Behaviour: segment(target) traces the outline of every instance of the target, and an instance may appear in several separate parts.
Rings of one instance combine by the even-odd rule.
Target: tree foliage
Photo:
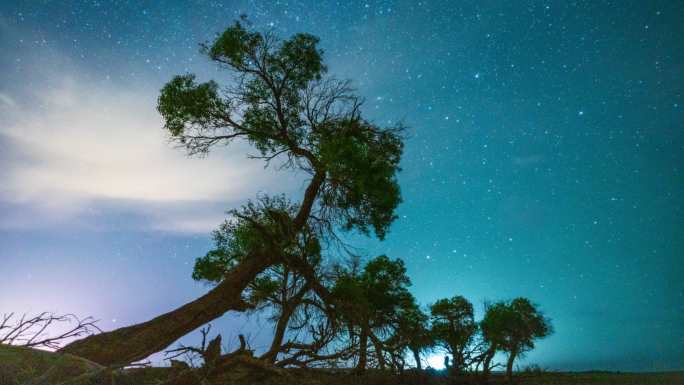
[[[321,259],[321,246],[318,238],[305,226],[293,237],[289,234],[292,219],[296,214],[298,207],[283,196],[274,197],[262,196],[256,202],[250,201],[241,208],[229,212],[231,217],[213,232],[214,243],[215,247],[204,256],[197,259],[194,267],[193,276],[194,280],[201,280],[215,283],[221,281],[227,272],[248,255],[263,255],[267,253],[277,253],[280,261],[286,261],[292,258],[300,258],[315,265]],[[285,243],[277,243],[279,239],[288,241]]]
[[[488,345],[487,355],[489,362],[497,350],[508,352],[507,373],[510,379],[512,372],[512,368],[515,358],[535,347],[535,340],[546,337],[553,332],[550,320],[543,315],[528,299],[520,297],[507,302],[501,301],[487,306],[485,315],[481,323],[482,334],[485,341]]]
[[[299,33],[284,41],[269,33],[264,34],[247,29],[237,21],[211,44],[204,47],[204,52],[215,62],[232,74],[232,85],[222,88],[215,81],[197,82],[195,75],[189,74],[177,76],[163,87],[157,104],[171,138],[186,148],[190,154],[206,154],[214,145],[228,143],[239,138],[246,140],[258,150],[261,158],[269,162],[275,159],[281,160],[281,167],[304,171],[315,177],[316,191],[303,205],[305,209],[298,218],[297,226],[308,220],[321,232],[329,234],[336,229],[355,229],[367,234],[372,230],[378,237],[383,238],[395,217],[394,210],[401,201],[399,188],[396,178],[403,147],[400,127],[382,128],[361,117],[362,100],[355,94],[348,81],[341,81],[328,76],[317,37]],[[309,207],[317,197],[315,212],[310,216]]]
[[[403,261],[399,259],[392,260],[385,255],[381,255],[369,261],[362,270],[358,271],[355,267],[339,274],[332,291],[340,316],[347,325],[352,338],[358,339],[359,350],[357,368],[362,370],[366,368],[368,357],[368,348],[372,343],[378,365],[382,368],[386,363],[385,351],[394,349],[385,349],[390,336],[398,329],[398,317],[410,303],[414,302],[413,295],[407,290],[410,283]]]
[[[272,258],[273,262],[255,276],[246,289],[247,300],[255,309],[268,308],[275,326],[276,339],[267,356],[271,360],[298,347],[312,345],[293,341],[284,342],[284,330],[303,330],[303,320],[318,326],[308,325],[310,334],[318,336],[317,341],[330,340],[337,333],[330,303],[323,304],[323,295],[331,303],[332,290],[356,290],[352,282],[339,281],[329,288],[322,282],[320,271],[327,242],[337,240],[339,230],[373,234],[382,239],[396,216],[394,211],[401,200],[396,176],[403,148],[400,126],[381,128],[361,116],[362,99],[355,94],[350,82],[328,76],[317,37],[307,34],[296,34],[283,41],[271,33],[259,33],[237,21],[212,42],[203,45],[202,52],[232,76],[228,86],[221,86],[215,81],[199,82],[194,74],[178,75],[163,87],[158,102],[158,107],[171,138],[193,155],[206,155],[214,146],[240,140],[249,142],[259,153],[251,157],[279,163],[279,168],[301,171],[311,176],[302,201],[294,204],[283,196],[271,197],[263,196],[229,213],[230,217],[213,233],[215,247],[204,256],[197,259],[193,273],[194,279],[218,284],[234,269],[249,258]],[[385,257],[369,265],[360,282],[364,289],[374,291],[363,296],[368,302],[363,316],[381,325],[379,317],[392,299],[378,294],[391,289],[388,277],[380,277],[377,282],[369,282],[375,270],[388,268],[387,274],[405,274],[404,264],[393,264]],[[319,322],[327,317],[333,322]],[[384,293],[390,297],[396,293]]]
[[[461,296],[455,296],[448,299],[440,299],[430,306],[432,325],[432,334],[435,341],[452,355],[452,360],[455,371],[461,371],[465,369],[467,356],[466,350],[470,345],[477,330],[477,324],[474,319],[473,306],[467,299]]]

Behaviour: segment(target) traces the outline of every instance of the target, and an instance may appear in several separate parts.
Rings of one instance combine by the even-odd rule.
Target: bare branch
[[[80,318],[73,314],[58,315],[48,312],[43,312],[33,316],[23,315],[17,320],[14,313],[7,313],[0,317],[0,344],[5,344],[29,347],[41,347],[53,350],[59,349],[63,343],[77,338],[94,334],[101,331],[96,324],[97,320],[92,317]],[[49,329],[56,330],[50,334]]]

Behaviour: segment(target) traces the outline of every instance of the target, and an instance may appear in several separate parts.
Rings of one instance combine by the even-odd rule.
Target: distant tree
[[[482,338],[485,344],[485,350],[482,357],[482,368],[484,377],[488,376],[492,368],[492,360],[498,351],[503,350],[506,343],[507,325],[512,317],[512,313],[506,302],[497,302],[495,303],[489,303],[485,304],[485,314],[483,319],[480,323],[480,329],[482,334]]]
[[[381,128],[361,116],[361,101],[348,82],[328,77],[317,37],[307,34],[296,34],[284,41],[272,34],[253,31],[237,22],[202,50],[219,67],[232,75],[229,86],[221,87],[214,81],[200,82],[191,74],[177,76],[163,87],[157,104],[169,136],[190,154],[206,154],[213,148],[239,139],[250,143],[259,153],[251,157],[279,163],[279,169],[290,169],[310,177],[301,201],[293,203],[281,198],[262,197],[233,212],[229,225],[225,226],[223,245],[210,253],[210,257],[199,260],[196,270],[218,283],[209,293],[194,301],[152,320],[77,341],[61,350],[106,365],[124,364],[139,360],[168,346],[177,339],[229,311],[245,311],[252,307],[243,299],[243,292],[262,272],[275,265],[286,265],[300,272],[307,280],[315,281],[312,267],[289,249],[299,246],[305,237],[313,244],[337,240],[337,230],[354,230],[383,239],[396,216],[394,211],[401,199],[396,176],[402,151],[401,126]],[[322,291],[320,286],[312,282],[312,289]],[[212,263],[220,263],[221,269],[214,269]]]
[[[484,361],[483,368],[485,375],[489,373],[490,364],[493,357],[499,350],[508,353],[506,369],[508,379],[512,381],[512,370],[515,359],[533,348],[535,340],[546,337],[552,333],[551,321],[542,314],[528,299],[520,297],[508,302],[498,302],[487,306],[485,316],[481,323],[481,327],[484,339],[488,345]]]
[[[403,261],[399,259],[393,260],[383,255],[370,260],[361,271],[351,270],[343,272],[336,282],[332,291],[337,305],[340,310],[340,315],[348,327],[351,337],[358,341],[357,370],[362,371],[367,368],[369,345],[373,346],[378,365],[382,369],[386,368],[385,350],[386,340],[393,334],[396,323],[396,315],[401,312],[403,305],[413,299],[407,288],[410,284]]]
[[[461,296],[456,296],[449,299],[440,299],[430,306],[432,329],[432,335],[436,343],[447,351],[452,357],[452,365],[453,371],[457,373],[465,370],[468,363],[468,349],[478,328],[474,319],[473,306],[467,299]]]

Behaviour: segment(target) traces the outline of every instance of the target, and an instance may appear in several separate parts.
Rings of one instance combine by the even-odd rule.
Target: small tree
[[[385,368],[384,345],[383,337],[390,336],[396,323],[396,316],[401,310],[403,305],[410,301],[412,297],[407,288],[410,284],[403,261],[399,259],[391,260],[386,256],[382,255],[369,261],[361,272],[353,270],[343,272],[338,279],[333,289],[333,294],[336,303],[340,310],[340,315],[348,326],[352,338],[358,338],[358,354],[357,369],[362,372],[367,367],[369,345],[373,345],[379,368]]]
[[[504,351],[508,353],[506,369],[508,379],[512,381],[512,370],[515,359],[533,348],[535,340],[546,337],[552,333],[551,321],[542,314],[528,299],[520,297],[508,302],[499,302],[487,306],[485,316],[481,323],[483,337],[488,345],[483,368],[485,375],[489,372],[491,360],[498,350]]]
[[[471,303],[465,298],[461,296],[456,296],[449,299],[441,299],[430,306],[432,325],[432,335],[436,342],[450,354],[452,355],[453,369],[457,373],[465,370],[468,364],[467,350],[477,330],[477,325],[474,320],[473,307]]]

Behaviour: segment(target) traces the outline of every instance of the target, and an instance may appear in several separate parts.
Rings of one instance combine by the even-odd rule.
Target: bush
[[[524,375],[533,376],[540,376],[546,372],[546,370],[536,364],[530,364],[524,367],[522,372]]]

